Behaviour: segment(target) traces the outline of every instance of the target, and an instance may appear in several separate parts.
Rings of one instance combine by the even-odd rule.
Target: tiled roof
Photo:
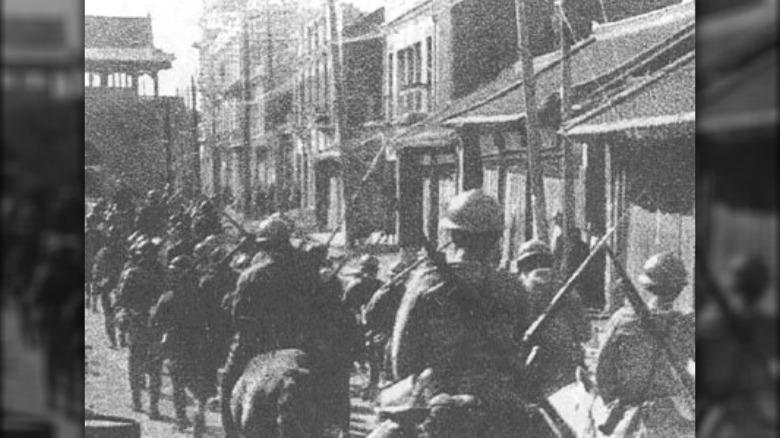
[[[628,63],[640,53],[657,46],[679,33],[692,32],[695,19],[695,6],[690,1],[618,22],[595,26],[591,38],[572,47],[572,79],[574,84],[592,81],[600,76],[619,69],[621,65]],[[524,94],[522,88],[522,71],[519,63],[499,74],[498,78],[468,95],[454,101],[438,112],[432,115],[418,127],[410,131],[407,136],[441,123],[458,125],[458,118],[469,117],[478,122],[482,119],[497,122],[519,120],[524,116]],[[537,99],[541,102],[549,93],[558,90],[560,74],[560,53],[556,51],[533,59],[537,82]]]
[[[658,73],[638,83],[628,86],[621,92],[591,111],[571,121],[566,130],[569,135],[597,134],[630,129],[675,124],[687,124],[691,126],[695,121],[695,84],[696,80],[695,63],[695,54],[691,52]]]
[[[174,60],[174,56],[155,48],[85,48],[84,53],[84,57],[87,62],[93,61],[102,62],[110,61],[117,62],[145,62],[160,63],[168,65]]]
[[[604,26],[601,32],[597,32],[590,43],[584,45],[578,50],[573,50],[570,63],[572,82],[574,86],[589,83],[616,71],[623,70],[647,57],[644,55],[683,35],[692,37],[695,17],[691,15],[684,15],[651,22],[645,22],[633,19],[634,27],[627,26],[621,27],[614,25]],[[452,124],[485,120],[493,118],[502,121],[521,120],[525,114],[525,99],[522,80],[518,80],[510,89],[488,102],[473,107],[466,112],[449,117],[445,123]],[[536,76],[536,92],[538,104],[542,102],[546,96],[559,90],[561,73],[560,62],[555,61],[550,67],[539,71]]]
[[[136,48],[153,47],[153,39],[151,17],[123,17],[93,16],[85,15],[84,42],[86,48]]]

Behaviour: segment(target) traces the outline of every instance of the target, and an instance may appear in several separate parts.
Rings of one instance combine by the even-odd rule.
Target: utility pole
[[[344,149],[342,144],[344,131],[343,121],[344,113],[343,107],[341,34],[339,26],[337,5],[335,0],[327,0],[328,14],[328,19],[330,31],[330,60],[333,84],[333,90],[331,106],[331,115],[334,126],[334,142],[339,149],[341,160],[341,203],[347,202],[347,184],[346,177],[347,173],[344,167],[344,161],[342,156]],[[349,225],[349,221],[345,218],[350,207],[342,204],[342,210],[345,217],[343,221],[344,227],[344,239],[345,245],[350,246],[350,238],[348,233]]]
[[[243,16],[243,42],[242,46],[243,60],[243,67],[242,72],[243,86],[241,102],[243,106],[243,135],[244,139],[242,158],[238,164],[240,171],[240,176],[244,186],[243,198],[242,202],[243,206],[243,213],[249,216],[251,205],[251,174],[249,169],[251,157],[251,70],[249,18],[249,10],[245,9]]]
[[[535,238],[549,244],[549,231],[547,218],[543,176],[543,169],[541,159],[541,144],[540,127],[536,111],[537,107],[536,103],[533,58],[530,48],[530,37],[527,24],[526,7],[526,0],[515,0],[518,36],[519,40],[519,53],[522,63],[524,95],[525,94],[527,154],[529,173],[528,182],[531,187],[531,198]]]
[[[573,243],[570,238],[569,231],[574,228],[575,211],[574,198],[574,181],[571,143],[562,135],[558,135],[559,146],[562,150],[563,189],[562,204],[563,217],[562,222],[563,235],[561,236],[562,250],[562,275],[567,278],[570,270],[576,267],[567,266]],[[566,18],[564,13],[566,0],[558,0],[557,2],[560,30],[561,68],[562,72],[561,83],[561,126],[566,121],[570,114],[571,106],[571,87],[570,44],[570,30],[567,26]]]
[[[200,162],[201,158],[200,153],[199,130],[199,116],[197,106],[197,91],[194,76],[191,76],[191,87],[192,109],[193,133],[193,147],[195,155],[195,158],[193,162],[193,171],[195,175],[194,179],[197,192],[202,194],[201,179],[201,171]]]
[[[165,140],[164,138],[166,162],[166,183],[173,187],[172,162],[172,142],[171,109],[171,98],[166,97],[164,100],[164,132]]]

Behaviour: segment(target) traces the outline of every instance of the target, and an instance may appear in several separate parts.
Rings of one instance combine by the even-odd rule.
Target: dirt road
[[[161,400],[160,409],[165,421],[150,421],[144,413],[134,413],[131,408],[131,398],[127,376],[127,350],[110,350],[102,330],[102,315],[87,311],[85,317],[86,357],[87,361],[85,395],[86,408],[97,413],[135,419],[141,423],[142,437],[166,437],[177,438],[191,436],[191,429],[186,433],[180,433],[174,429],[174,414],[170,381],[165,375],[163,379],[163,395]],[[353,401],[352,425],[350,436],[355,437],[362,437],[372,429],[373,416],[370,405],[356,397]],[[218,414],[209,412],[207,416],[207,438],[224,437]],[[364,380],[364,376],[356,374],[353,379],[354,386],[359,386]],[[145,392],[143,400],[144,409],[148,409],[148,396]],[[194,411],[194,404],[191,403],[188,411],[191,418]]]

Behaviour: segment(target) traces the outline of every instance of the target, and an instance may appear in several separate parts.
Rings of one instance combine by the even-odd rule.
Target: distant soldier
[[[586,319],[581,301],[575,290],[565,297],[560,310],[539,337],[539,351],[532,372],[538,385],[540,399],[544,399],[560,388],[575,381],[575,373],[577,366],[585,366],[583,343],[590,339],[591,331],[589,323]],[[546,244],[538,240],[531,240],[520,246],[518,257],[514,263],[514,267],[523,285],[530,303],[531,316],[534,320],[539,317],[548,305],[559,288],[555,280],[553,255]]]
[[[117,347],[114,307],[112,301],[112,293],[117,286],[125,263],[123,246],[117,237],[115,228],[109,228],[107,234],[104,245],[99,251],[95,258],[95,262],[92,270],[93,288],[96,298],[99,298],[104,318],[104,328],[111,348]],[[120,340],[120,345],[125,348],[123,336]]]
[[[221,377],[220,392],[223,425],[227,438],[237,437],[230,410],[230,401],[233,388],[248,362],[257,354],[274,349],[299,348],[311,341],[308,331],[310,323],[307,319],[311,294],[319,279],[318,273],[302,265],[300,256],[290,243],[291,229],[286,222],[277,218],[271,218],[261,222],[256,239],[262,251],[253,259],[253,264],[241,274],[234,293],[231,314],[236,334]]]
[[[599,428],[606,435],[620,432],[622,436],[633,436],[638,433],[638,427],[643,424],[645,436],[654,437],[694,437],[694,418],[687,418],[688,413],[678,410],[675,400],[686,389],[678,387],[661,346],[652,333],[648,333],[631,307],[623,307],[612,316],[605,327],[605,341],[597,358],[596,379],[599,393],[605,402],[610,404],[610,416]],[[676,361],[679,369],[686,369],[689,361],[694,360],[695,327],[693,314],[673,310],[673,303],[688,283],[686,270],[681,260],[671,252],[663,252],[648,258],[638,281],[653,298],[648,304],[654,321],[661,331],[655,335],[663,337],[672,350],[671,360]],[[695,388],[687,388],[692,394]]]
[[[181,221],[174,224],[173,232],[173,236],[165,254],[165,260],[169,262],[175,258],[182,255],[192,256],[195,244],[193,240],[192,235],[187,225],[186,221]]]
[[[196,211],[192,224],[192,230],[195,238],[201,240],[210,235],[216,235],[222,233],[222,227],[219,214],[213,204],[208,200],[204,200]]]
[[[206,303],[199,294],[195,277],[191,269],[193,265],[192,259],[186,256],[177,256],[169,265],[169,287],[152,309],[150,317],[150,325],[160,343],[160,355],[167,360],[173,388],[173,400],[178,430],[183,431],[191,425],[186,412],[187,402],[186,387],[194,391],[199,400],[204,400],[209,396],[205,393],[207,385],[203,381],[205,376],[204,359],[208,346],[206,318],[207,312]]]
[[[421,402],[429,407],[444,397],[453,402],[447,410],[456,410],[460,419],[473,427],[469,431],[461,430],[455,435],[449,433],[429,436],[474,436],[497,438],[515,437],[525,433],[529,436],[541,436],[529,427],[529,418],[523,393],[524,382],[517,372],[524,367],[519,355],[521,348],[519,341],[529,321],[525,314],[527,307],[520,283],[509,275],[496,270],[498,264],[493,262],[503,229],[503,212],[498,202],[480,190],[470,190],[452,198],[440,225],[450,233],[454,247],[453,256],[446,264],[447,274],[439,263],[425,265],[413,273],[397,314],[392,339],[392,363],[395,379],[402,379],[414,374],[420,379],[430,372],[432,382]],[[371,436],[391,437],[398,436],[398,429],[388,428],[386,434],[378,432]],[[468,395],[478,402],[465,405],[457,403],[461,395]]]
[[[162,293],[165,283],[158,260],[158,247],[150,241],[146,241],[137,247],[130,264],[122,274],[117,291],[115,307],[118,321],[127,327],[129,335],[129,359],[128,368],[132,399],[133,411],[141,412],[141,391],[144,386],[144,375],[149,374],[150,419],[160,419],[159,404],[161,382],[162,363],[158,360],[150,360],[149,351],[154,338],[149,326],[149,312]]]
[[[100,223],[100,218],[94,212],[86,216],[84,243],[85,248],[84,255],[85,289],[85,308],[91,308],[92,312],[97,312],[98,307],[98,294],[93,289],[93,267],[95,263],[98,252],[103,246],[104,237],[103,232],[99,229]]]
[[[160,237],[163,233],[165,225],[165,208],[161,200],[161,194],[156,190],[150,190],[147,195],[146,204],[140,208],[135,222],[134,230],[151,237]]]
[[[563,235],[557,238],[553,247],[553,253],[556,263],[556,268],[560,274],[560,281],[564,282],[575,272],[588,256],[590,252],[588,244],[583,240],[580,228],[572,227],[567,234],[571,246],[568,259],[564,261],[563,248]],[[574,289],[580,297],[583,305],[588,309],[600,312],[604,309],[606,303],[603,290],[599,288],[596,279],[599,274],[598,268],[601,267],[603,273],[603,254],[597,254],[594,259],[584,270],[575,284]]]
[[[401,282],[395,285],[383,287],[376,291],[365,307],[363,317],[367,332],[366,336],[368,345],[371,375],[370,376],[370,387],[374,389],[382,378],[390,380],[390,369],[389,362],[390,356],[389,341],[391,337],[396,315],[405,291],[405,284]],[[391,278],[396,276],[404,270],[406,266],[403,260],[396,263],[391,269]]]
[[[199,273],[203,273],[210,266],[211,262],[210,257],[217,248],[219,244],[215,235],[210,235],[194,246],[193,252],[194,262]]]
[[[364,306],[368,303],[375,292],[382,286],[382,282],[377,278],[379,262],[376,257],[369,255],[363,255],[359,262],[359,270],[349,283],[345,289],[344,295],[342,300],[349,310],[351,310],[357,321],[361,321],[361,317]]]

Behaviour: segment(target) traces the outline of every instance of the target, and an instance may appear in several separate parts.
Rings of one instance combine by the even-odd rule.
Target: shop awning
[[[655,133],[683,133],[693,135],[696,121],[696,103],[695,82],[696,78],[695,53],[692,52],[650,77],[626,89],[587,113],[571,121],[565,128],[566,135],[573,137],[589,137],[615,133],[642,135],[651,135]]]
[[[454,147],[459,140],[459,136],[454,129],[434,127],[420,130],[416,132],[394,139],[391,143],[398,149],[413,149],[426,150],[449,149]]]
[[[689,2],[619,22],[608,24],[594,30],[594,34],[589,42],[573,48],[570,60],[572,82],[575,86],[592,83],[626,71],[642,61],[665,51],[671,45],[693,37],[695,16],[692,3]],[[523,88],[522,75],[518,73],[516,82],[490,97],[458,113],[450,114],[443,124],[449,126],[459,126],[472,124],[505,123],[522,120],[525,116],[525,94]],[[558,91],[561,85],[560,59],[556,59],[536,72],[536,91],[537,101],[541,102],[549,95]]]

